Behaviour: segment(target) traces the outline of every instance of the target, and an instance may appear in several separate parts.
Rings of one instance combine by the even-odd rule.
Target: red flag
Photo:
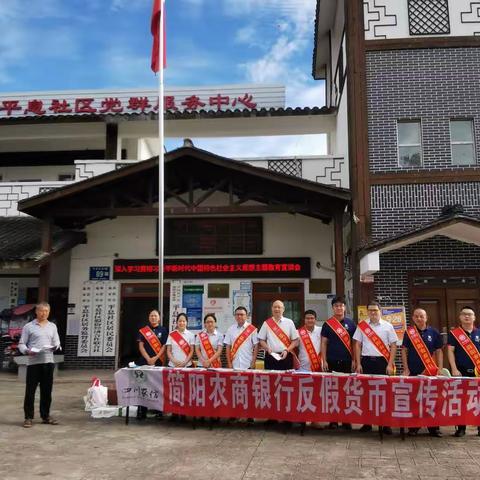
[[[151,67],[152,71],[157,72],[159,71],[159,60],[160,38],[160,19],[163,23],[163,27],[165,27],[164,14],[162,16],[162,0],[154,0],[153,4],[153,8],[151,22],[151,32],[153,37],[153,41],[151,61]],[[165,34],[165,28],[163,28],[163,58],[162,67],[165,68],[166,64],[166,54],[165,41],[166,37]]]

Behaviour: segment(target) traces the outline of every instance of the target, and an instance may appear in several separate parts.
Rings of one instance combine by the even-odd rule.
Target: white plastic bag
[[[107,406],[108,402],[108,387],[102,386],[100,380],[94,377],[92,385],[87,391],[87,394],[84,398],[85,406],[85,411],[91,411],[96,408],[103,407]]]

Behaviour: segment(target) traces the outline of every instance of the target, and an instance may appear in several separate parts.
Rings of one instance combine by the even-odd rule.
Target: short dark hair
[[[377,306],[381,311],[381,307],[380,303],[376,300],[370,300],[367,304],[367,309],[371,306]]]
[[[315,319],[317,318],[317,314],[314,310],[310,309],[309,309],[304,312],[304,318],[308,315],[312,315],[316,318]]]
[[[336,303],[341,303],[345,305],[346,305],[345,297],[343,296],[334,296],[331,301],[332,308]]]
[[[247,311],[246,307],[242,306],[238,306],[235,310],[234,313],[235,313],[240,310],[243,310],[244,311],[246,315],[248,315],[248,311]]]
[[[217,321],[217,320],[214,313],[207,313],[204,317],[203,322],[205,323],[208,317],[212,317],[216,323]]]

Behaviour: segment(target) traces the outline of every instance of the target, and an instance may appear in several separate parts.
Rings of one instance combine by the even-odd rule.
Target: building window
[[[408,7],[409,29],[410,35],[414,36],[419,35],[429,35],[450,34],[450,26],[448,0],[408,0]]]
[[[452,164],[457,165],[470,165],[475,163],[475,150],[474,145],[473,122],[472,120],[451,120],[450,123],[451,150],[452,156]]]
[[[402,167],[420,167],[422,163],[421,126],[420,121],[416,120],[414,121],[398,121],[397,125],[398,137],[398,151],[399,165]]]
[[[216,255],[259,254],[263,253],[263,230],[262,217],[215,217],[211,218],[174,218],[165,220],[165,255]]]

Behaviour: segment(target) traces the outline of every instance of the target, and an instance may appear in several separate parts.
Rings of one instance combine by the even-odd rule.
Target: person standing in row
[[[299,341],[298,354],[299,366],[298,370],[308,372],[320,372],[322,369],[322,361],[320,355],[320,340],[321,328],[316,325],[317,315],[314,310],[307,310],[304,314],[304,326],[298,329]]]
[[[149,313],[148,324],[140,329],[137,338],[139,351],[141,358],[138,363],[139,365],[162,366],[166,348],[165,345],[168,337],[168,333],[167,329],[160,325],[160,316],[158,310],[153,310]],[[147,416],[148,408],[143,406],[138,406],[137,415],[137,420],[144,420]],[[157,416],[161,419],[162,413],[158,411]]]
[[[50,305],[46,302],[39,302],[36,307],[36,318],[23,327],[18,347],[20,352],[28,357],[24,403],[24,427],[29,428],[33,426],[35,393],[38,385],[40,384],[40,414],[43,424],[55,425],[59,422],[50,416],[50,411],[52,399],[53,378],[54,372],[54,359],[53,352],[60,348],[60,341],[56,325],[48,320],[50,312]]]
[[[246,307],[240,306],[236,308],[234,313],[236,322],[234,325],[230,326],[225,335],[224,339],[224,343],[226,347],[226,355],[228,368],[231,368],[239,370],[254,369],[258,351],[258,346],[257,329],[247,321],[248,313]]]
[[[272,302],[272,318],[265,320],[258,334],[258,338],[260,342],[260,347],[265,350],[265,369],[270,370],[288,370],[294,368],[294,351],[297,347],[299,343],[299,336],[293,321],[283,316],[285,309],[283,302],[279,300]]]
[[[352,338],[356,341],[355,348],[355,354],[356,372],[373,375],[393,375],[395,371],[394,360],[395,362],[397,336],[393,326],[388,322],[381,319],[381,306],[377,301],[372,301],[367,304],[369,320],[360,322]],[[378,427],[384,434],[392,434],[391,427]],[[363,425],[360,429],[361,432],[367,432],[372,430],[372,425]]]
[[[172,331],[168,337],[166,344],[167,352],[167,356],[169,361],[168,366],[178,368],[189,367],[193,364],[191,360],[194,352],[195,337],[194,334],[187,330],[188,318],[184,312],[177,315],[176,322],[176,329]]]
[[[475,327],[475,312],[471,307],[466,306],[461,309],[459,316],[460,326],[452,329],[448,334],[447,347],[447,354],[453,376],[474,377],[480,376],[480,329]],[[459,425],[454,435],[460,438],[466,434],[466,425]],[[480,426],[477,433],[480,437]]]
[[[217,331],[216,324],[216,318],[214,314],[207,314],[204,318],[204,329],[197,335],[195,343],[195,349],[198,360],[198,367],[211,368],[221,368],[221,356],[223,348],[223,335]]]
[[[321,351],[323,372],[335,372],[350,373],[355,370],[354,356],[352,347],[353,343],[352,338],[356,328],[355,323],[351,319],[346,316],[346,306],[344,297],[340,296],[335,296],[331,302],[333,314],[323,325],[321,332]],[[338,422],[330,422],[329,428],[334,429],[338,428]],[[343,429],[351,430],[351,424],[342,424]]]
[[[401,355],[402,357],[403,375],[408,376],[416,376],[421,375],[436,376],[443,367],[442,339],[440,333],[435,329],[427,324],[427,315],[426,311],[420,308],[416,308],[413,312],[412,317],[412,324],[407,328],[403,339]],[[429,435],[436,437],[442,437],[441,429],[437,426],[435,427],[428,427]],[[411,436],[416,436],[420,428],[409,428],[407,433]]]

